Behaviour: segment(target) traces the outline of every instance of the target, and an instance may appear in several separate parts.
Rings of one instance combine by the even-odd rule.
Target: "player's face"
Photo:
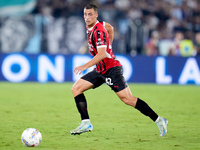
[[[89,28],[94,26],[97,20],[98,14],[95,10],[94,12],[94,9],[84,9],[84,19],[87,27]]]

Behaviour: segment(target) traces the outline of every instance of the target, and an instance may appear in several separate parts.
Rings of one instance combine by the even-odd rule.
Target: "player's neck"
[[[97,21],[92,24],[88,26],[87,27],[88,30],[92,30],[95,25],[100,21],[96,20]]]

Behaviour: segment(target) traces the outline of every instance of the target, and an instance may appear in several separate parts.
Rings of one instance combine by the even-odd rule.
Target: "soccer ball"
[[[42,137],[41,133],[36,129],[34,128],[29,128],[25,130],[24,130],[21,137],[22,142],[25,146],[30,147],[36,147],[41,143]]]

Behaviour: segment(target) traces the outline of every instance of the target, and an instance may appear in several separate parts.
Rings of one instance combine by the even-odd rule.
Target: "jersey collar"
[[[90,31],[91,31],[96,24],[100,22],[97,20],[97,21],[93,27],[87,29]]]

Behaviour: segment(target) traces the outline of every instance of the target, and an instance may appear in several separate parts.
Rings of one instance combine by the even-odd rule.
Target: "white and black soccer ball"
[[[29,128],[25,130],[24,130],[21,137],[22,142],[25,146],[30,147],[35,147],[39,146],[40,142],[41,144],[42,136],[41,134],[37,129],[33,128]]]

